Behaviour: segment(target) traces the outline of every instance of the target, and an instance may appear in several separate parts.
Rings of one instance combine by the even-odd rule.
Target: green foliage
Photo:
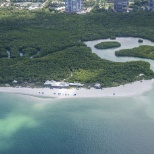
[[[11,83],[15,79],[20,83],[26,82],[31,83],[43,82],[47,80],[52,80],[50,79],[59,80],[66,79],[66,81],[78,81],[82,83],[94,83],[99,82],[104,87],[113,86],[122,84],[138,80],[137,76],[142,73],[145,74],[144,78],[146,79],[153,78],[154,74],[150,69],[149,63],[141,61],[134,62],[120,63],[111,62],[100,58],[95,54],[91,52],[90,48],[83,46],[79,46],[81,47],[75,46],[77,47],[72,47],[58,52],[52,53],[42,58],[26,59],[28,58],[10,59],[0,59],[0,83]],[[71,77],[71,71],[73,75]]]
[[[0,58],[8,57],[8,55],[6,49],[2,47],[0,47]]]
[[[146,5],[144,4],[148,4],[149,1],[147,0],[134,0],[134,5],[141,6]]]
[[[111,36],[110,38],[111,40],[115,40],[117,38],[115,36]]]
[[[100,49],[107,49],[119,47],[122,45],[118,42],[114,41],[109,41],[111,42],[102,42],[98,44],[95,45],[95,48]]]
[[[28,47],[29,48],[24,48],[21,50],[21,54],[22,53],[27,56],[29,56],[27,57],[35,55],[39,52],[38,51],[36,48]]]
[[[84,8],[93,7],[95,5],[95,1],[93,0],[84,0],[83,2],[84,4]]]
[[[143,40],[141,39],[138,40],[139,43],[143,43]]]
[[[145,58],[150,59],[154,59],[154,46],[143,45],[132,49],[126,49],[118,51],[115,52],[116,56],[121,56],[134,57]]]
[[[0,9],[0,79],[0,83],[11,83],[15,79],[20,83],[28,82],[31,83],[43,82],[48,79],[60,80],[65,79],[69,81],[79,81],[85,83],[94,83],[98,82],[105,86],[113,86],[138,80],[140,79],[136,77],[141,73],[145,74],[144,78],[146,79],[153,78],[153,73],[150,69],[149,63],[140,61],[136,62],[118,63],[108,61],[100,58],[95,54],[93,54],[89,48],[82,42],[88,40],[101,39],[113,37],[130,36],[145,38],[154,41],[154,30],[153,32],[154,23],[153,12],[141,12],[125,14],[102,11],[101,13],[91,13],[83,15],[71,14],[53,14],[47,11],[40,10],[38,11],[16,10],[10,8],[8,9]],[[10,51],[11,57],[9,60],[7,57],[6,50]],[[20,52],[25,54],[20,58]],[[30,59],[31,55],[35,58]],[[73,76],[70,75],[72,71]]]
[[[12,2],[16,2],[14,3],[19,2],[45,2],[45,0],[9,0]]]
[[[80,15],[54,14],[54,15],[49,12],[39,11],[32,11],[30,12],[26,10],[10,10],[0,9],[0,40],[1,46],[5,48],[10,47],[10,53],[12,49],[17,53],[16,56],[18,57],[21,48],[30,48],[28,47],[38,48],[40,51],[40,57],[47,55],[47,54],[59,51],[75,45],[84,45],[81,41],[98,39],[104,38],[108,38],[118,36],[130,36],[146,38],[154,41],[154,33],[153,29],[154,23],[154,18],[153,20],[154,12],[142,12],[142,14],[139,12],[135,13],[123,14],[103,12],[104,13],[92,13],[84,15]]]

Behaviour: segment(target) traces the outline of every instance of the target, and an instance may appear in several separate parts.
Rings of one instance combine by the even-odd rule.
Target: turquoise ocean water
[[[113,98],[73,99],[45,99],[19,95],[4,93],[0,93],[0,153],[3,154],[73,154],[103,154],[101,153],[110,154],[133,154],[154,154],[154,101],[154,89],[149,92],[144,94],[144,95],[132,98]]]

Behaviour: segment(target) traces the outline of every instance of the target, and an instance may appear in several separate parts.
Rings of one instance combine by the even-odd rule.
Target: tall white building
[[[127,10],[128,0],[114,0],[114,10],[118,12],[126,12]]]
[[[150,0],[149,2],[149,6],[151,11],[154,11],[154,0]]]
[[[65,12],[72,13],[74,13],[79,12],[83,10],[83,0],[65,0]]]

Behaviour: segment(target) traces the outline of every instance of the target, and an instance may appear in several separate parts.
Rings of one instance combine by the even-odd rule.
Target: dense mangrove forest
[[[107,49],[119,47],[122,45],[118,42],[116,41],[110,41],[108,42],[102,42],[95,45],[95,48],[100,49]]]
[[[92,12],[84,15],[60,13],[54,14],[48,11],[39,10],[37,11],[20,10],[9,8],[11,9],[1,9],[0,12],[0,84],[2,85],[7,83],[11,84],[13,80],[17,80],[20,83],[30,83],[41,84],[46,80],[61,80],[66,79],[66,81],[78,81],[82,83],[94,83],[99,82],[103,87],[111,86],[115,86],[142,79],[143,77],[137,78],[140,73],[144,74],[144,79],[149,79],[154,77],[154,73],[150,69],[150,64],[142,61],[121,63],[117,63],[102,59],[90,51],[92,50],[86,46],[83,42],[88,40],[92,40],[128,36],[145,38],[154,41],[154,12],[143,12],[121,13],[108,12],[104,11],[100,12]]]
[[[133,57],[137,57],[142,58],[153,59],[154,61],[154,46],[142,45],[141,46],[131,49],[127,49],[116,51],[115,54],[116,56],[120,56]]]

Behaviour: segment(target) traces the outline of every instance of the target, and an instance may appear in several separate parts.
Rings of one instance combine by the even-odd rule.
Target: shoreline
[[[150,79],[152,80],[146,80],[138,81],[131,83],[114,87],[105,88],[101,89],[97,89],[93,88],[89,89],[82,88],[78,90],[76,88],[66,89],[59,89],[41,88],[26,88],[20,87],[22,88],[6,87],[0,87],[0,92],[4,92],[9,93],[26,95],[38,97],[43,98],[95,98],[100,97],[98,98],[111,97],[128,97],[137,96],[149,91],[153,88],[154,79]]]

